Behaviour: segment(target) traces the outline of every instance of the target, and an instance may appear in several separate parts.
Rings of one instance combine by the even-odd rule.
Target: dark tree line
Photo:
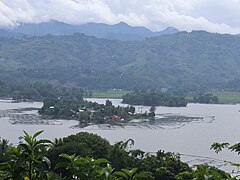
[[[84,91],[80,88],[68,88],[61,86],[54,86],[49,84],[39,83],[29,83],[31,82],[24,84],[13,84],[2,82],[0,80],[0,97],[4,97],[13,98],[13,100],[20,101],[29,101],[27,100],[34,101],[41,101],[45,98],[49,97],[54,98],[63,97],[67,97],[74,100],[81,100],[84,94]]]
[[[163,106],[176,107],[185,106],[187,105],[187,101],[186,101],[184,96],[174,96],[164,92],[158,91],[134,91],[123,96],[123,101],[121,102],[133,105],[137,105],[154,106]]]

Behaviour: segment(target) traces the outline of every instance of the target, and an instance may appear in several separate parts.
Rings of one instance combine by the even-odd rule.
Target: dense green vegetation
[[[238,178],[231,178],[229,174],[216,168],[205,165],[196,165],[194,169],[190,167],[185,163],[183,163],[178,155],[170,152],[159,151],[155,154],[149,154],[139,150],[134,150],[130,148],[134,142],[130,139],[124,143],[122,141],[112,145],[106,140],[97,135],[87,133],[83,132],[60,139],[56,139],[54,142],[44,139],[36,138],[43,132],[41,131],[31,135],[25,132],[21,142],[16,147],[0,140],[0,147],[6,147],[1,149],[0,156],[0,179],[19,180],[62,180],[83,179],[90,180],[94,179],[105,180],[160,180],[164,179],[169,180],[192,180],[190,179],[202,180],[206,179],[213,180],[233,180]]]
[[[151,108],[149,113],[146,112],[142,113],[135,113],[135,108],[132,106],[123,107],[117,106],[118,107],[113,106],[111,101],[107,100],[105,105],[94,102],[85,101],[81,100],[79,101],[75,101],[70,99],[62,98],[46,98],[43,102],[43,107],[39,111],[40,114],[49,117],[54,118],[75,119],[79,120],[80,124],[84,126],[90,123],[97,124],[103,124],[108,123],[112,124],[117,123],[124,123],[128,122],[133,119],[154,119],[155,113],[154,114],[155,109]]]
[[[135,92],[128,93],[125,95],[123,95],[123,100],[122,102],[127,104],[136,105],[155,106],[164,106],[175,107],[186,106],[187,104],[187,100],[186,102],[185,97],[179,96],[171,96],[170,94],[158,91],[133,91]]]
[[[125,42],[113,41],[86,36],[82,34],[76,34],[69,36],[61,36],[25,37],[21,39],[7,38],[0,38],[0,76],[1,80],[11,82],[22,82],[28,80],[32,81],[53,82],[68,85],[76,85],[84,88],[101,90],[102,89],[149,89],[179,87],[189,90],[193,90],[215,88],[229,88],[234,89],[238,83],[240,72],[239,68],[240,63],[239,58],[240,40],[239,36],[224,35],[209,33],[201,31],[195,31],[190,33],[184,32],[152,38],[137,42]]]
[[[0,80],[0,97],[9,98],[13,98],[13,100],[20,101],[29,101],[27,100],[34,101],[41,101],[45,98],[49,97],[53,98],[64,97],[75,100],[82,100],[84,93],[82,89],[74,87],[75,88],[68,88],[61,86],[55,86],[48,84],[36,83],[32,83],[14,84],[2,82]]]

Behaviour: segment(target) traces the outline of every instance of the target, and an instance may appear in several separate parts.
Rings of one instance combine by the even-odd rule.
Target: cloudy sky
[[[93,22],[113,24],[123,21],[133,26],[144,26],[154,31],[161,30],[166,27],[175,27],[181,30],[189,31],[194,30],[205,30],[210,32],[229,33],[233,34],[240,33],[240,0],[0,0],[0,27],[14,26],[20,23],[36,23],[48,21],[52,19],[72,24],[81,24],[89,22]]]

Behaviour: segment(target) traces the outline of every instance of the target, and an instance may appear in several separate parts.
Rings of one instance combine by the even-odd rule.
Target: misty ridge
[[[55,36],[66,35],[72,35],[75,33],[82,33],[89,36],[93,36],[98,38],[102,38],[111,40],[130,41],[138,40],[142,40],[149,37],[159,36],[169,34],[173,34],[179,32],[179,30],[175,28],[171,27],[166,28],[162,31],[154,32],[142,26],[135,27],[131,26],[124,22],[121,22],[117,24],[111,25],[106,24],[102,23],[89,23],[78,25],[72,25],[54,20],[48,22],[38,23],[22,23],[17,26],[9,28],[2,28],[0,31],[0,36],[11,37],[20,37],[24,35],[31,36],[41,36],[50,34]]]

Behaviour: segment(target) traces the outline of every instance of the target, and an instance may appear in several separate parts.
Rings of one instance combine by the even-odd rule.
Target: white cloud
[[[0,22],[0,26],[12,26],[16,25],[21,22],[35,22],[35,20],[31,18],[34,17],[35,13],[35,11],[27,1],[21,0],[23,1],[17,0],[10,0],[6,1],[1,1],[0,4],[0,18],[1,16]]]
[[[21,22],[27,23],[30,22],[41,22],[53,19],[72,24],[80,24],[90,22],[99,22],[113,24],[123,21],[132,25],[145,26],[153,30],[160,30],[168,26],[179,28],[179,29],[188,31],[200,29],[212,32],[229,33],[240,33],[240,0],[150,0],[146,1],[142,0],[36,0],[0,0],[0,26],[13,26]]]

